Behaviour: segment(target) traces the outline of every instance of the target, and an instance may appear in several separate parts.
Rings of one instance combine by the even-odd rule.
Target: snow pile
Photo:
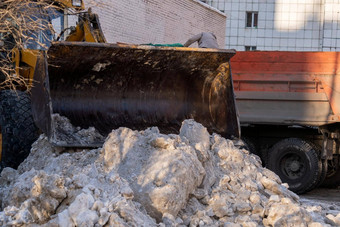
[[[53,128],[52,135],[50,139],[52,143],[57,144],[61,144],[62,147],[68,144],[76,144],[80,145],[85,146],[92,144],[102,144],[105,139],[105,137],[100,134],[94,127],[90,127],[87,129],[83,129],[79,127],[76,127],[71,124],[69,119],[65,117],[58,114],[52,114],[52,120]]]
[[[4,209],[0,214],[1,225],[16,225],[36,223],[48,226],[86,226],[92,226],[96,223],[101,226],[108,224],[111,226],[120,224],[137,225],[141,222],[151,226],[156,224],[154,220],[145,213],[139,203],[132,201],[133,193],[126,181],[113,171],[106,173],[103,169],[101,163],[95,162],[99,158],[100,150],[69,151],[65,152],[52,147],[44,136],[41,136],[33,146],[31,153],[27,160],[19,166],[18,172],[6,167],[1,175],[1,205]]]
[[[0,180],[0,226],[12,225],[16,226],[34,224],[49,226],[183,226],[222,226],[228,224],[232,226],[314,226],[326,225],[322,219],[313,220],[313,215],[299,204],[297,195],[291,192],[287,188],[274,173],[262,167],[258,157],[243,149],[237,149],[232,140],[227,140],[216,134],[210,135],[203,126],[191,120],[185,120],[182,125],[179,135],[168,135],[160,134],[157,128],[150,128],[144,131],[136,131],[126,128],[122,128],[112,131],[101,149],[87,150],[63,150],[52,146],[43,135],[33,145],[31,153],[25,162],[21,164],[18,170],[4,168]]]

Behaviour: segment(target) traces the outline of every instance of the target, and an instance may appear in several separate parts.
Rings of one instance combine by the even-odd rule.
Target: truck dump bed
[[[340,121],[340,53],[334,52],[301,52],[269,51],[252,51],[250,52],[239,52],[231,59],[231,63],[236,101],[237,106],[240,116],[240,122],[244,124],[269,124],[296,125],[319,126]]]

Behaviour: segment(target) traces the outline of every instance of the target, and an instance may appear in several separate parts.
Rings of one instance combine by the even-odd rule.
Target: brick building
[[[118,0],[85,0],[86,6],[91,6],[93,11],[99,15],[102,28],[106,37],[107,41],[113,43],[117,42],[136,43],[183,43],[193,35],[205,31],[209,31],[214,32],[217,37],[220,47],[224,46],[226,22],[226,15],[216,9],[205,4],[198,0],[128,0],[124,1]],[[71,17],[68,23],[72,23]]]

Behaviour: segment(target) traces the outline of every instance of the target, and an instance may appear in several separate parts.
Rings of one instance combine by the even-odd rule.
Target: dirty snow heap
[[[121,128],[111,131],[102,148],[90,150],[65,150],[53,147],[43,135],[34,143],[30,155],[17,169],[5,168],[1,174],[0,183],[0,226],[21,226],[33,224],[44,226],[184,226],[224,226],[229,224],[233,226],[323,226],[328,224],[335,225],[336,219],[316,219],[299,202],[299,197],[287,188],[274,173],[262,167],[259,158],[246,150],[236,148],[232,140],[228,140],[216,134],[210,135],[206,128],[192,120],[185,120],[182,125],[179,135],[172,134],[168,135],[161,134],[156,127],[137,132],[127,128]]]

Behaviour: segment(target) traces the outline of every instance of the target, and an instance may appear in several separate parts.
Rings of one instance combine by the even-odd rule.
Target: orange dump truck
[[[290,189],[298,193],[303,193],[321,185],[330,187],[339,185],[340,181],[339,158],[340,130],[340,53],[334,52],[295,52],[273,51],[253,51],[251,52],[238,52],[231,60],[235,95],[242,128],[242,135],[250,150],[260,156],[265,166],[277,173],[283,181],[289,184]]]

